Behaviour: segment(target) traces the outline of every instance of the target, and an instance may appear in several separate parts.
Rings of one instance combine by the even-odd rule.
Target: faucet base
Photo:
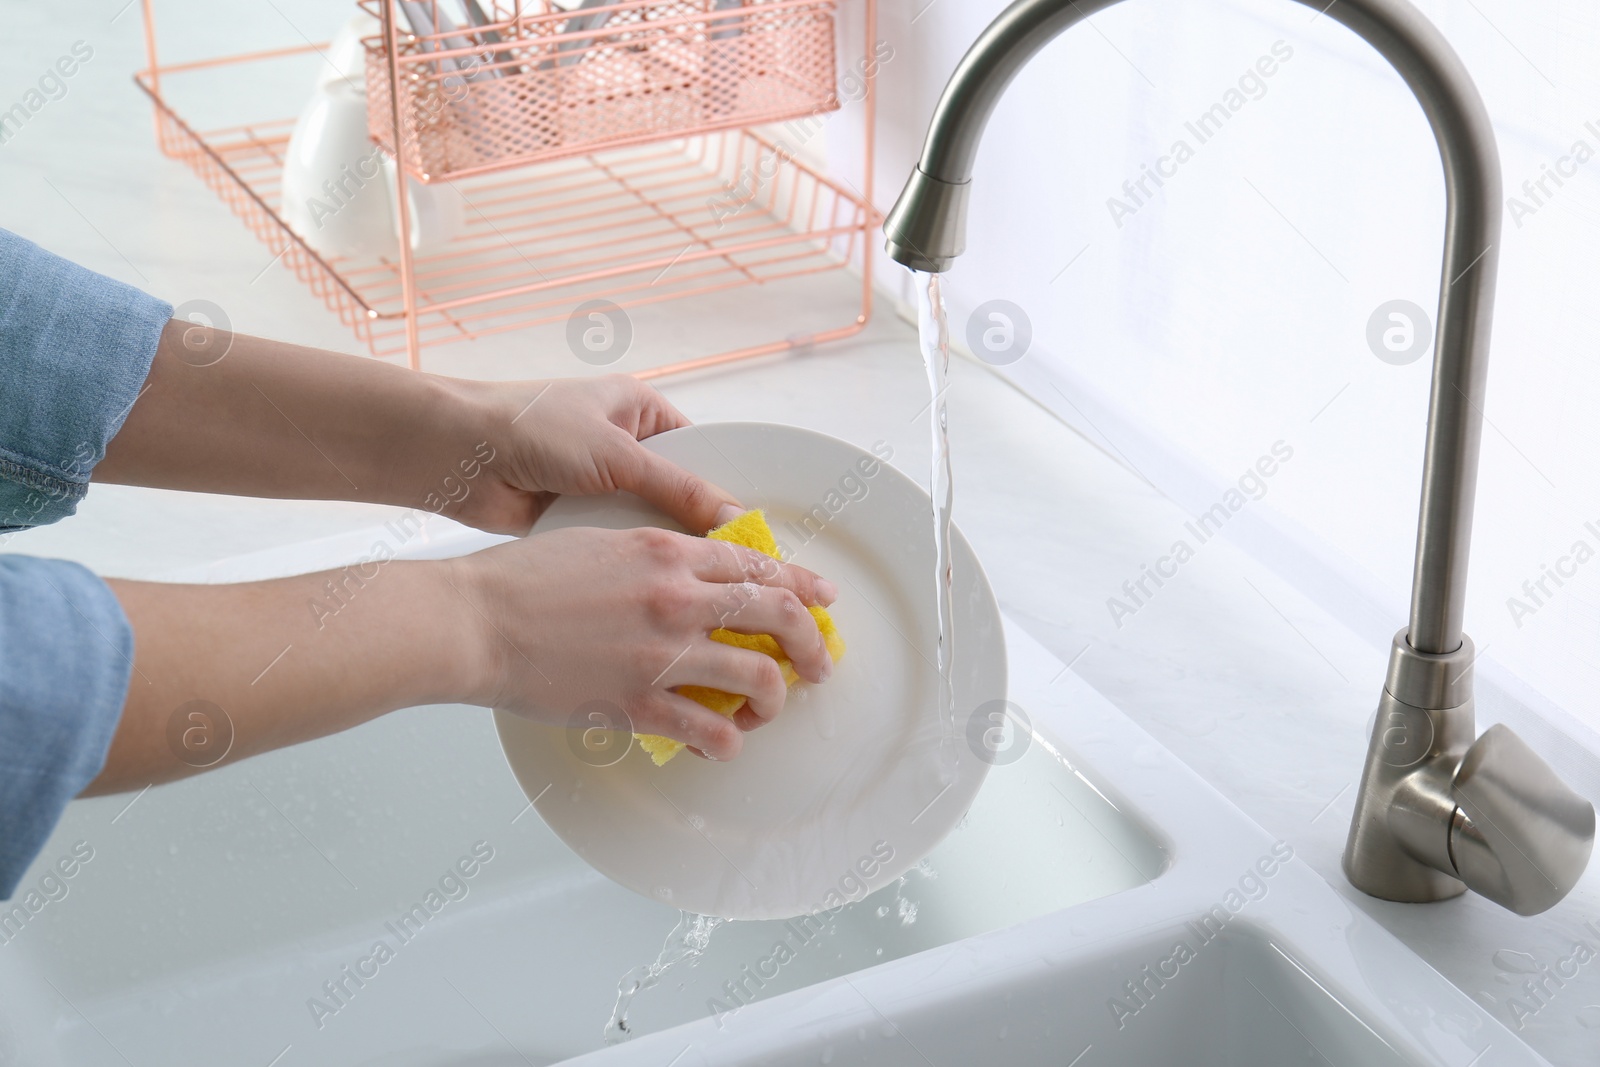
[[[1343,861],[1344,871],[1351,884],[1369,895],[1396,902],[1431,902],[1458,896],[1468,888],[1455,874],[1449,834],[1457,813],[1450,791],[1454,774],[1473,739],[1475,715],[1471,702],[1449,709],[1430,711],[1401,703],[1386,692],[1381,697]],[[1424,754],[1412,762],[1416,750]]]
[[[1451,788],[1458,768],[1475,738],[1475,717],[1471,689],[1472,643],[1465,638],[1457,651],[1439,655],[1420,653],[1410,647],[1404,629],[1394,638],[1387,680],[1374,723],[1342,866],[1352,885],[1369,895],[1398,902],[1432,902],[1460,895],[1468,888],[1456,875],[1450,834],[1458,810]]]
[[[1593,849],[1597,815],[1589,801],[1562,784],[1550,766],[1504,725],[1494,725],[1476,740],[1471,685],[1473,646],[1464,636],[1460,648],[1442,655],[1416,652],[1403,630],[1394,638],[1387,679],[1374,724],[1342,866],[1352,885],[1370,895],[1398,902],[1431,902],[1457,896],[1469,888],[1520,915],[1540,914],[1563,899],[1583,874]]]

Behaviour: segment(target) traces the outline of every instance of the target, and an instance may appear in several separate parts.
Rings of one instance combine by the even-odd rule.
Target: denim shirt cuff
[[[72,514],[85,494],[93,468],[104,457],[106,446],[122,425],[144,385],[163,330],[172,315],[172,306],[132,287],[87,270],[0,229],[0,532],[46,524]]]

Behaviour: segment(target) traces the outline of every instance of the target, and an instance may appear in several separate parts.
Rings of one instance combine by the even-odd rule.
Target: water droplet
[[[1521,951],[1505,949],[1495,952],[1491,960],[1499,970],[1514,974],[1535,974],[1540,972],[1540,966],[1537,959],[1530,954]]]

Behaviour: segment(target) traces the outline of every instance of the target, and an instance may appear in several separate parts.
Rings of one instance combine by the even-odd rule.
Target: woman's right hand
[[[468,696],[474,702],[564,727],[582,705],[602,700],[624,713],[634,732],[673,737],[715,760],[733,759],[742,748],[742,732],[772,720],[783,707],[787,687],[777,662],[764,654],[710,640],[717,628],[775,637],[802,678],[819,683],[830,677],[833,664],[807,605],[829,605],[837,595],[831,584],[811,572],[736,545],[649,528],[624,531],[572,528],[539,534],[453,561],[450,580],[482,621],[475,645],[483,651],[480,688]],[[673,691],[681,685],[698,685],[746,696],[747,704],[730,720]]]

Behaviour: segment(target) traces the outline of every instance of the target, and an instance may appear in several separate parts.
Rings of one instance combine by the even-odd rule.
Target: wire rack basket
[[[451,73],[423,69],[454,57],[388,25],[398,63],[369,39],[368,78],[388,85],[390,146],[397,124],[401,130],[393,171],[400,232],[408,232],[406,183],[421,177],[448,184],[466,204],[464,228],[444,245],[419,254],[399,240],[390,254],[363,258],[321,256],[284,221],[281,181],[294,118],[200,128],[186,120],[175,100],[205,96],[204,84],[181,89],[189,79],[254,77],[298,84],[266,73],[279,64],[304,63],[326,47],[318,44],[177,64],[157,62],[153,0],[142,0],[149,65],[135,80],[152,100],[160,149],[197,172],[253,234],[379,357],[405,353],[412,368],[420,368],[423,347],[568,320],[581,303],[603,298],[626,310],[853,267],[859,269],[859,310],[845,323],[649,369],[639,376],[655,377],[844,338],[862,330],[872,311],[871,262],[878,215],[871,206],[876,0],[863,0],[868,53],[860,65],[865,143],[860,188],[837,181],[800,161],[782,129],[748,127],[749,116],[816,115],[840,105],[834,92],[833,1],[761,0],[742,8],[718,9],[715,0],[653,0],[612,5],[608,32],[562,50],[565,35],[548,29],[569,16],[542,5],[495,6],[499,38],[488,60],[518,74],[471,84],[465,99],[483,106],[478,89],[496,83],[540,85],[570,57],[625,51],[638,63],[641,50],[623,44],[628,34],[671,35],[677,61],[691,71],[732,58],[754,72],[778,67],[742,64],[783,51],[759,29],[824,15],[830,38],[825,78],[814,68],[807,102],[788,97],[789,112],[750,110],[778,98],[754,79],[750,91],[702,76],[695,91],[727,114],[678,108],[684,124],[664,131],[639,118],[651,112],[625,95],[616,124],[569,123],[564,140],[516,143],[496,124],[472,133],[460,111],[433,125],[408,123],[391,102],[424,99],[430,76],[442,92]],[[709,47],[723,17],[742,28],[738,49]],[[566,94],[553,115],[583,113],[591,97]],[[460,144],[491,134],[492,151],[469,156]],[[417,161],[431,143],[444,161],[436,172]],[[598,58],[585,78],[620,69],[622,61]],[[660,95],[683,96],[682,78]]]
[[[421,181],[474,174],[669,136],[770,123],[837,109],[834,0],[625,0],[573,14],[545,2],[496,7],[489,24],[471,29],[477,44],[457,29],[398,38],[395,52],[401,101],[400,125],[410,172]],[[369,128],[375,141],[395,153],[387,42],[382,35],[366,39]],[[363,0],[362,8],[379,17],[382,0]]]

